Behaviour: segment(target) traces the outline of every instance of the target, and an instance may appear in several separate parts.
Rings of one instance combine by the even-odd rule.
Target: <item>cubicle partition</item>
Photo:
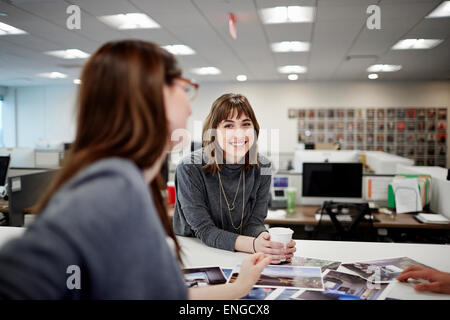
[[[24,226],[24,213],[37,203],[47,188],[50,182],[57,170],[40,170],[36,172],[27,173],[26,170],[22,170],[21,174],[11,175],[9,176],[7,184],[8,202],[8,226]]]

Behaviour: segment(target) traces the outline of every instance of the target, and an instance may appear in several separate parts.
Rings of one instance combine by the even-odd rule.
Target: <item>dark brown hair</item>
[[[217,164],[217,156],[216,151],[217,147],[216,143],[216,138],[212,131],[217,128],[222,121],[228,119],[235,112],[237,112],[237,118],[240,118],[243,113],[252,121],[256,135],[254,144],[250,149],[245,156],[245,170],[252,168],[255,164],[259,166],[257,159],[257,140],[260,128],[253,110],[247,98],[243,95],[239,94],[228,93],[222,95],[213,102],[212,107],[204,123],[202,133],[202,145],[205,150],[205,154],[210,155],[212,157],[207,156],[207,163],[202,167],[206,170],[213,174],[220,170],[221,164]]]
[[[63,166],[36,208],[36,212],[41,212],[48,204],[54,194],[71,178],[84,168],[98,160],[109,157],[119,157],[132,160],[141,169],[149,168],[162,156],[169,133],[163,98],[163,84],[171,85],[175,78],[182,76],[175,57],[154,43],[134,40],[107,42],[95,52],[83,68],[77,101],[77,127],[76,136]],[[167,234],[174,240],[178,257],[181,263],[180,248],[167,215],[165,203],[161,193],[164,187],[159,177],[152,181],[149,185],[159,217]]]

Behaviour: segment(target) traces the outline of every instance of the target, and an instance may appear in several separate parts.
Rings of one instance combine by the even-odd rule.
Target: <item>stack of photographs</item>
[[[437,166],[446,166],[447,146],[448,135],[447,131],[448,111],[447,107],[433,108],[370,108],[366,109],[350,108],[343,109],[331,108],[289,109],[288,118],[298,120],[298,143],[339,143],[342,150],[374,150],[387,152],[414,160],[416,165]]]

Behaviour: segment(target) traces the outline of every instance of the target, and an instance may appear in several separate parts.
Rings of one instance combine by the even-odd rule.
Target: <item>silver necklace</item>
[[[221,180],[221,176],[219,171],[217,171],[218,175],[219,185],[219,192],[222,191],[227,207],[230,219],[232,225],[235,230],[240,230],[240,234],[242,234],[242,229],[244,213],[245,203],[245,174],[243,174],[243,170],[242,168],[241,172],[236,192],[231,208],[230,206],[224,190],[223,185]],[[241,220],[240,225],[236,227],[233,222],[232,218],[231,211],[233,211],[235,207],[235,203],[239,189],[240,184],[242,176],[243,176],[243,190],[242,209]],[[221,200],[221,195],[219,198],[220,208],[222,223],[222,228],[224,227],[223,218],[223,214]]]

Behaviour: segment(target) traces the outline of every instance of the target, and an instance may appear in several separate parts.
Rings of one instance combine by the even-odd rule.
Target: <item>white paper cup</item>
[[[293,230],[289,228],[277,227],[273,228],[268,229],[270,236],[270,241],[275,242],[279,242],[283,244],[284,244],[284,248],[286,249],[287,245],[292,239]],[[281,262],[285,261],[285,259],[280,259]]]

